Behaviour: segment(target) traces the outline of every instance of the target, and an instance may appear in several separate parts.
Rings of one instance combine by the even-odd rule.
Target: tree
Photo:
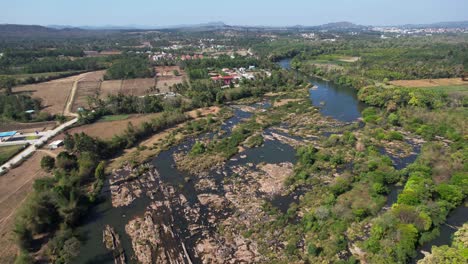
[[[5,89],[5,93],[8,95],[10,95],[12,92],[12,88],[15,86],[16,82],[14,78],[7,76],[0,76],[0,89]]]
[[[51,171],[54,168],[55,164],[55,159],[52,157],[48,156],[44,156],[41,160],[41,168],[47,171]]]
[[[105,162],[103,161],[101,161],[96,168],[95,172],[95,176],[96,180],[104,180],[105,178]]]
[[[56,159],[56,166],[59,168],[66,170],[70,170],[76,167],[77,163],[76,160],[76,156],[73,155],[66,152],[60,152]]]

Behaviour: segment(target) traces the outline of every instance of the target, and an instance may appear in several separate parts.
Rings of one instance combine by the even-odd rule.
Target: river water
[[[335,83],[316,78],[311,77],[310,80],[314,88],[310,89],[310,98],[314,106],[319,107],[321,113],[325,116],[330,116],[337,120],[345,122],[351,122],[361,117],[361,112],[366,106],[358,100],[356,90],[351,88],[335,84]],[[284,69],[290,69],[290,65],[291,59],[283,59],[277,63]]]
[[[102,239],[102,231],[106,225],[111,225],[120,236],[122,245],[129,263],[135,263],[130,237],[125,234],[125,226],[129,221],[138,216],[143,216],[151,200],[143,195],[128,206],[113,208],[111,202],[109,184],[105,185],[100,197],[101,202],[92,209],[84,224],[79,230],[84,239],[80,255],[73,263],[114,263],[112,253],[105,248]],[[322,114],[344,122],[352,122],[361,117],[361,112],[365,106],[357,100],[356,90],[334,84],[334,83],[312,78],[311,83],[316,87],[310,90],[310,99],[315,106],[319,107]],[[266,163],[295,162],[296,160],[294,148],[277,140],[266,140],[263,146],[249,149],[235,156],[227,162],[222,171],[215,171],[211,173],[218,186],[222,186],[222,181],[227,175],[232,174],[231,168],[238,165]],[[173,156],[174,152],[187,151],[193,144],[196,138],[190,138],[180,144],[162,152],[150,162],[159,173],[162,181],[166,184],[174,187],[177,193],[187,198],[188,204],[195,205],[198,199],[198,193],[192,181],[186,181],[191,176],[176,169]],[[178,237],[183,237],[193,263],[200,263],[193,251],[195,238],[191,237],[187,230],[187,223],[178,219],[183,217],[179,213],[182,208],[174,209],[174,231]],[[220,128],[225,131],[224,136],[229,135],[233,127],[244,119],[249,118],[252,114],[233,107],[235,115],[224,123]],[[292,195],[281,197],[276,197],[270,202],[284,212],[288,209],[290,204],[296,201],[301,192]],[[441,231],[442,236],[432,242],[436,244],[445,243],[452,233],[443,226]],[[416,155],[404,160],[393,160],[399,170],[415,160]],[[389,197],[388,207],[395,201],[400,188],[394,187]],[[204,218],[207,210],[201,205],[200,210],[202,225],[211,225]],[[290,59],[286,59],[279,62],[280,66],[286,69],[290,69]],[[466,206],[464,211],[458,208],[449,218],[448,223],[451,223],[452,217],[460,215],[459,211],[466,213]],[[264,102],[254,105],[254,107],[268,108],[270,102]],[[200,138],[212,137],[214,133],[210,132],[200,136]],[[220,187],[215,193],[223,195],[223,191]],[[269,134],[272,130],[266,129],[263,134]]]

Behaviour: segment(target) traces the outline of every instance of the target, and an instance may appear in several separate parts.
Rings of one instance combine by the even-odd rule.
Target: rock
[[[117,264],[125,264],[126,260],[123,248],[122,249],[121,242],[119,236],[111,226],[107,225],[103,231],[103,242],[106,248],[111,251],[113,252],[114,259],[114,263]]]
[[[293,164],[288,162],[277,164],[267,164],[260,166],[260,170],[264,172],[266,177],[258,177],[258,181],[260,184],[260,191],[261,191],[270,195],[280,194],[284,188],[284,182],[293,172]]]

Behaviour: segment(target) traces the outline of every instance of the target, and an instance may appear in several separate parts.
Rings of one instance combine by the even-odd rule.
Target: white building
[[[48,145],[48,148],[52,150],[55,149],[56,149],[63,145],[63,140],[57,140],[55,141],[54,141]]]

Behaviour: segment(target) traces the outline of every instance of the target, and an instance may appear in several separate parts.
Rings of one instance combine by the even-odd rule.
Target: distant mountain
[[[341,22],[334,22],[316,26],[316,28],[318,28],[326,30],[339,30],[358,29],[362,29],[366,28],[366,26],[358,25],[350,22],[346,22],[345,21]]]
[[[70,38],[76,38],[92,36],[105,36],[112,33],[116,33],[116,31],[105,30],[97,31],[86,30],[78,28],[71,27],[67,27],[55,26],[56,28],[34,25],[1,24],[0,25],[0,39],[18,39],[41,38],[50,38],[50,39],[67,37]]]

